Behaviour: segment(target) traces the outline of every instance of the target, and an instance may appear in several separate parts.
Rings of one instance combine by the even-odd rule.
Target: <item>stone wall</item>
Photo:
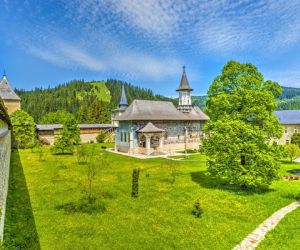
[[[1,212],[0,210],[1,215],[0,224],[0,240],[3,240],[4,227],[5,215],[6,205],[6,201],[8,189],[9,171],[10,167],[11,145],[11,134],[6,123],[4,121],[0,120],[0,206]]]
[[[91,131],[84,130],[80,130],[80,135],[81,143],[88,143],[92,141],[97,143],[97,139],[96,138],[100,131],[99,129],[94,131],[90,130]],[[51,145],[53,145],[55,141],[56,137],[60,136],[59,135],[59,131],[48,131],[46,132],[38,132],[38,137],[45,140]],[[114,137],[114,132],[109,132],[111,133],[107,133],[107,140],[109,141],[113,141]]]

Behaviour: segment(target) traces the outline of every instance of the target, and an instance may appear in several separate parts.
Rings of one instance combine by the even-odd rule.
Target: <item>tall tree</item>
[[[236,184],[246,188],[266,187],[276,178],[279,164],[275,159],[274,151],[269,143],[271,137],[280,137],[282,133],[282,129],[279,122],[272,112],[276,109],[276,99],[281,95],[281,88],[277,83],[270,81],[264,81],[262,74],[258,71],[256,67],[248,63],[244,64],[230,60],[222,69],[222,74],[215,78],[209,89],[206,107],[206,111],[211,118],[204,129],[208,134],[208,138],[204,140],[204,146],[206,153],[209,157],[208,164],[208,171],[211,175],[219,177],[227,181],[232,184]]]
[[[32,117],[26,112],[22,110],[17,110],[11,114],[10,118],[13,128],[14,143],[17,148],[27,148],[34,145],[35,135],[35,126],[33,117]]]

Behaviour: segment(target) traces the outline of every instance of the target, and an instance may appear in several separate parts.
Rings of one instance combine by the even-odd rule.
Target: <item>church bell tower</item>
[[[122,85],[121,90],[121,94],[119,104],[117,109],[112,110],[112,118],[111,116],[112,123],[114,126],[118,126],[119,124],[119,122],[114,119],[121,115],[125,112],[128,106],[128,102],[127,97],[125,92],[125,88],[124,85]]]
[[[180,83],[179,88],[176,90],[179,94],[179,101],[178,110],[179,110],[184,113],[189,113],[192,107],[191,95],[190,94],[193,90],[190,86],[187,78],[185,70],[185,66],[183,66],[183,72]]]

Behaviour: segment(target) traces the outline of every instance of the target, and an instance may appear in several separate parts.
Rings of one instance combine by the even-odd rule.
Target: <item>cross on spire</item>
[[[6,80],[6,73],[4,69],[3,71],[3,75],[2,79]]]
[[[186,66],[184,64],[183,66],[182,69],[183,67],[183,72],[185,72],[185,70]]]

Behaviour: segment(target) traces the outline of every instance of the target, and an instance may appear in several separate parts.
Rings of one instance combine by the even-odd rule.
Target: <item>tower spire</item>
[[[125,91],[125,87],[123,83],[121,90],[121,95],[119,103],[119,108],[123,107],[127,107],[128,105],[127,97]]]
[[[182,91],[182,90],[186,91],[190,91],[194,90],[190,87],[189,82],[186,75],[186,67],[187,66],[183,65],[183,71],[180,83],[178,88],[177,91]]]
[[[177,90],[179,94],[179,103],[178,110],[183,111],[181,112],[187,113],[191,110],[192,106],[192,102],[190,93],[193,89],[190,87],[186,74],[186,67],[187,66],[183,65],[183,71],[181,79],[179,86]]]

